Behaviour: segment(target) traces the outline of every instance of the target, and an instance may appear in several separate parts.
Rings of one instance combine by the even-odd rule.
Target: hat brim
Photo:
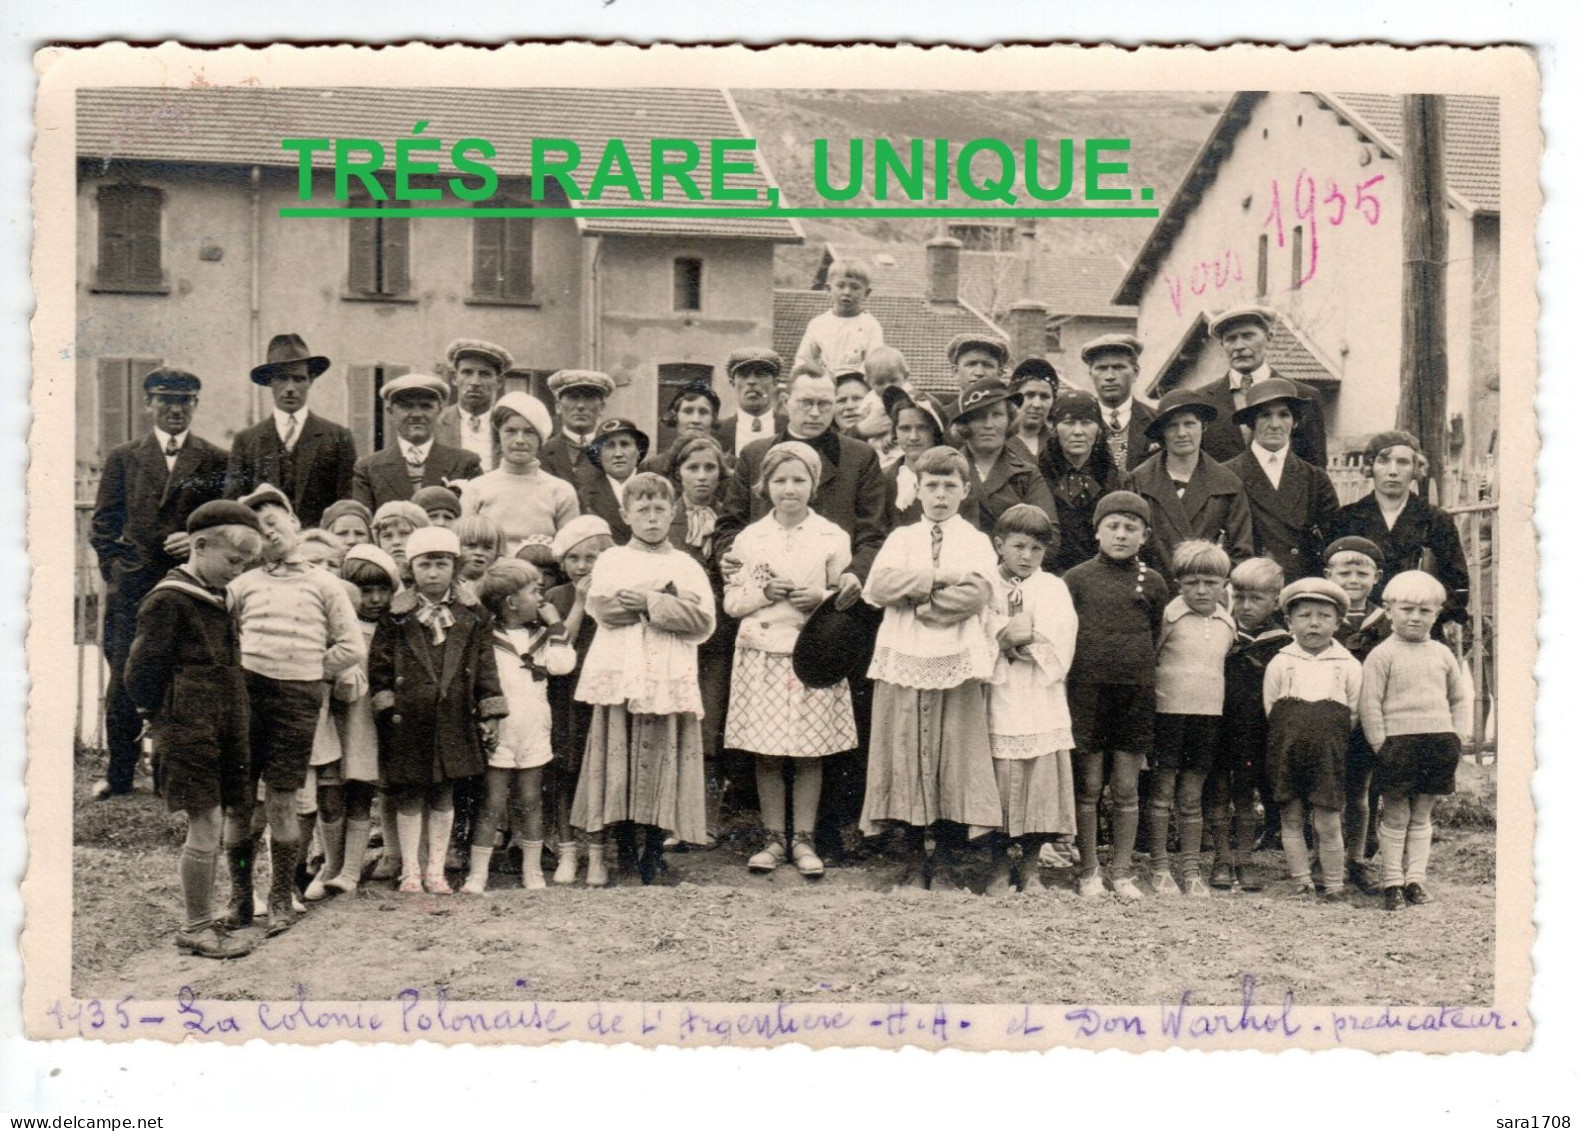
[[[1290,408],[1296,424],[1299,424],[1306,409],[1306,401],[1298,397],[1277,397],[1252,405],[1248,405],[1235,411],[1232,416],[1233,423],[1242,426],[1251,426],[1260,412],[1268,406],[1280,403],[1286,403]]]
[[[1210,335],[1216,340],[1222,341],[1223,336],[1230,330],[1240,325],[1249,323],[1254,324],[1261,328],[1265,334],[1270,334],[1273,330],[1267,319],[1259,315],[1248,313],[1244,313],[1227,318],[1215,323],[1210,331]]]
[[[1156,441],[1161,441],[1164,427],[1176,416],[1188,412],[1198,416],[1205,425],[1217,419],[1218,411],[1213,405],[1204,403],[1182,404],[1158,415],[1145,429],[1144,433],[1147,437]]]
[[[253,383],[260,385],[267,386],[275,372],[298,362],[293,361],[281,363],[268,363],[253,368],[250,375]],[[331,366],[330,358],[315,355],[299,360],[307,362],[310,379],[315,379],[323,374]]]
[[[883,613],[860,601],[845,611],[835,608],[836,594],[831,594],[814,611],[799,633],[792,655],[793,671],[802,683],[811,688],[827,688],[865,671],[871,662]]]
[[[960,357],[970,351],[976,350],[989,353],[998,359],[998,363],[1002,366],[1008,364],[1009,358],[1009,353],[1007,348],[999,343],[983,340],[977,340],[973,339],[959,344],[949,356],[950,365],[955,365],[959,363]]]
[[[1084,348],[1080,353],[1082,363],[1090,365],[1093,359],[1105,354],[1122,354],[1129,358],[1134,363],[1139,361],[1139,352],[1131,347],[1115,343],[1110,343],[1099,346]]]
[[[1006,392],[1005,394],[991,397],[973,404],[970,408],[959,409],[953,421],[958,424],[968,423],[971,417],[983,412],[995,405],[1003,403],[1008,404],[1012,410],[1019,407],[1023,399],[1019,392]]]
[[[637,444],[639,464],[646,459],[651,448],[650,439],[646,434],[636,429],[620,429],[599,435],[587,445],[585,450],[588,457],[595,467],[602,471],[602,448],[605,441],[612,436],[621,435],[631,435]]]

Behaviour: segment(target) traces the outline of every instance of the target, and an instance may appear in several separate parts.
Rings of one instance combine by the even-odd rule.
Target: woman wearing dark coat
[[[1037,463],[1054,501],[1059,535],[1059,550],[1046,559],[1054,573],[1062,575],[1070,568],[1094,557],[1098,551],[1092,516],[1100,499],[1115,490],[1129,489],[1129,477],[1115,465],[1109,446],[1101,440],[1104,430],[1100,403],[1091,394],[1062,388],[1049,415],[1052,430]]]
[[[1187,540],[1202,539],[1222,546],[1235,565],[1254,556],[1250,511],[1243,484],[1232,472],[1200,450],[1203,426],[1215,418],[1218,410],[1195,390],[1175,389],[1160,401],[1155,419],[1147,426],[1147,437],[1163,444],[1163,449],[1132,471],[1132,489],[1148,501],[1152,510],[1151,535],[1141,556],[1175,587],[1171,564],[1175,547]]]
[[[999,516],[1013,505],[1030,504],[1045,512],[1051,521],[1057,521],[1053,499],[1034,461],[1022,443],[1009,437],[1010,418],[1020,399],[1003,380],[996,377],[983,379],[970,384],[961,395],[958,413],[952,425],[969,468],[968,496],[959,513],[981,532],[991,535]],[[1049,546],[1049,556],[1057,555],[1058,546]]]

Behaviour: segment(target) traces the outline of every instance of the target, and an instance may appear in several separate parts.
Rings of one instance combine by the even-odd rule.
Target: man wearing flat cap
[[[350,496],[374,512],[386,502],[411,499],[421,487],[452,486],[482,474],[478,458],[474,453],[437,442],[433,431],[449,387],[443,379],[433,374],[409,373],[385,384],[380,392],[386,409],[395,424],[397,442],[356,462]]]
[[[494,452],[489,415],[499,395],[504,375],[515,363],[505,347],[481,340],[457,339],[447,347],[446,358],[456,402],[444,408],[438,420],[434,436],[440,444],[469,451],[476,455],[484,472],[493,470]]]
[[[1219,341],[1229,359],[1230,372],[1201,390],[1219,414],[1204,430],[1203,451],[1220,462],[1226,462],[1245,450],[1250,442],[1248,430],[1234,421],[1234,414],[1245,407],[1247,393],[1262,382],[1282,376],[1266,362],[1269,339],[1279,315],[1267,308],[1255,305],[1234,307],[1209,318],[1209,333]],[[1303,382],[1290,381],[1308,407],[1290,442],[1293,453],[1310,465],[1325,469],[1327,462],[1325,424],[1318,390]]]
[[[778,385],[783,368],[782,359],[774,350],[758,347],[734,350],[728,357],[725,365],[727,377],[736,396],[738,412],[720,421],[717,437],[725,451],[738,458],[748,444],[779,434],[786,426],[787,418],[779,406]]]
[[[1132,388],[1139,372],[1139,359],[1143,344],[1134,335],[1114,332],[1091,339],[1081,347],[1080,356],[1087,366],[1094,391],[1100,404],[1105,443],[1116,467],[1129,473],[1159,450],[1159,444],[1150,437],[1148,431],[1154,420],[1154,410],[1133,398]]]
[[[1302,399],[1293,383],[1277,376],[1252,387],[1234,418],[1236,425],[1250,429],[1253,440],[1248,448],[1223,465],[1243,483],[1251,515],[1255,553],[1279,562],[1287,581],[1324,575],[1324,532],[1339,507],[1337,494],[1325,471],[1300,459],[1291,452],[1291,438],[1306,413],[1321,410]]]
[[[188,551],[187,518],[199,507],[222,496],[225,484],[227,452],[190,432],[202,382],[185,371],[161,368],[144,377],[145,404],[153,418],[151,433],[114,448],[105,459],[92,515],[90,539],[105,587],[102,650],[110,670],[105,707],[109,764],[105,778],[94,786],[95,798],[129,794],[139,758],[140,717],[125,685],[125,669],[134,634],[138,604],[169,571],[185,561]]]
[[[1002,337],[986,329],[982,332],[969,332],[956,335],[947,346],[946,355],[954,376],[958,390],[962,391],[980,380],[1004,377],[1010,358],[1009,343]],[[959,394],[947,402],[947,422],[953,421],[959,410]]]
[[[324,508],[350,493],[357,452],[350,430],[310,411],[307,406],[312,383],[331,365],[328,358],[312,354],[300,335],[283,333],[270,340],[265,363],[251,370],[251,381],[268,388],[274,405],[271,416],[240,432],[235,438],[226,475],[225,496],[234,500],[250,493],[264,482],[276,485],[288,496],[304,527],[317,526]]]
[[[547,382],[555,401],[556,431],[541,447],[539,458],[543,470],[576,486],[579,476],[589,465],[587,449],[594,439],[607,400],[614,390],[614,380],[607,374],[596,370],[564,369],[552,375]]]

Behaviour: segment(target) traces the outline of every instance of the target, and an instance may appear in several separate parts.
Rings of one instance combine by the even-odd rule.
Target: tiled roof
[[[623,138],[640,183],[647,185],[651,138],[687,138],[699,142],[703,156],[694,176],[706,193],[710,174],[709,139],[742,137],[744,132],[726,93],[718,89],[252,88],[214,87],[187,89],[143,87],[79,90],[77,105],[78,157],[297,167],[297,152],[281,149],[282,138],[372,138],[385,145],[386,167],[393,168],[396,140],[411,135],[416,122],[428,121],[424,136],[440,139],[443,149],[421,156],[451,174],[450,148],[458,139],[482,137],[493,143],[497,154],[489,163],[504,177],[528,176],[532,138],[567,138],[578,144],[589,176],[610,139]],[[668,200],[664,204],[694,206],[697,217],[616,220],[578,219],[582,232],[719,236],[793,242],[801,240],[800,226],[788,219],[707,218],[707,204]],[[763,188],[769,183],[759,154],[752,175],[729,178],[729,186]],[[598,203],[609,207],[633,203],[621,190],[611,190]],[[314,153],[315,167],[333,167],[331,152]],[[734,153],[732,161],[752,161],[753,154]]]
[[[1448,186],[1475,210],[1498,211],[1500,206],[1500,136],[1499,99],[1489,96],[1445,95],[1445,170]],[[1390,152],[1398,157],[1403,136],[1401,97],[1374,93],[1337,93],[1317,96],[1346,118],[1375,137]]]
[[[1135,303],[1179,234],[1206,188],[1212,184],[1265,92],[1242,92],[1233,95],[1199,152],[1176,193],[1172,196],[1113,296],[1116,303]],[[1451,201],[1468,210],[1498,210],[1500,167],[1498,99],[1485,96],[1445,95],[1445,160],[1447,188]],[[1385,151],[1397,158],[1402,134],[1400,96],[1373,94],[1317,94],[1311,95],[1345,121],[1377,141]]]
[[[927,391],[955,393],[959,390],[945,354],[949,341],[959,333],[991,331],[1000,336],[1004,335],[993,323],[967,306],[934,304],[919,296],[874,293],[866,306],[883,328],[885,343],[902,352],[914,382]],[[831,308],[828,291],[778,289],[774,294],[773,347],[789,364],[811,319]]]
[[[1266,358],[1267,364],[1284,377],[1316,386],[1332,386],[1340,383],[1340,375],[1319,358],[1296,331],[1282,312],[1271,330]],[[1155,398],[1177,385],[1186,371],[1192,366],[1210,341],[1206,317],[1199,312],[1149,386],[1148,395]]]
[[[1117,257],[1056,256],[1040,252],[1034,260],[1033,298],[1048,305],[1051,318],[1076,315],[1123,317],[1135,317],[1135,307],[1114,305],[1110,300],[1125,274],[1126,264]],[[926,251],[922,245],[891,243],[828,243],[815,285],[822,282],[823,272],[834,258],[858,257],[871,267],[875,289],[881,293],[921,296],[926,294]],[[1004,311],[1022,297],[1021,262],[1014,254],[963,250],[960,259],[960,295],[964,302],[982,311]]]

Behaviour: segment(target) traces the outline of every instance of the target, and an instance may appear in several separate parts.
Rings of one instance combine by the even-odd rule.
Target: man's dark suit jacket
[[[831,428],[816,440],[807,442],[821,453],[823,469],[811,509],[847,532],[851,536],[852,561],[850,571],[863,581],[888,533],[889,485],[871,445],[838,434]],[[717,522],[714,547],[716,559],[726,553],[741,530],[770,511],[770,503],[752,492],[764,456],[775,443],[794,438],[783,432],[768,439],[755,442],[744,449],[729,480]]]
[[[574,487],[578,486],[578,474],[585,468],[592,468],[584,446],[571,444],[557,427],[556,432],[540,447],[539,464],[544,471],[569,483]]]
[[[739,414],[721,419],[715,434],[728,457],[735,458],[737,431],[740,420]],[[763,438],[784,433],[789,419],[782,413],[777,411],[773,414],[771,427],[772,431],[763,433]]]
[[[199,505],[223,497],[226,473],[227,452],[189,432],[172,470],[167,470],[163,452],[153,432],[115,448],[108,454],[101,475],[91,522],[90,538],[106,588],[105,653],[114,657],[130,647],[137,605],[159,580],[182,561],[165,554],[163,544],[172,533],[185,530],[187,518]]]
[[[317,526],[326,506],[350,495],[357,452],[350,430],[308,411],[294,449],[295,470],[294,487],[288,493],[303,528]],[[233,499],[243,497],[265,482],[284,490],[282,465],[287,453],[282,444],[272,414],[237,434],[231,451],[225,486],[225,496]]]
[[[1216,419],[1205,426],[1201,450],[1222,463],[1228,462],[1247,448],[1240,426],[1233,422],[1235,407],[1228,374],[1200,390],[1219,412]],[[1327,468],[1326,434],[1320,394],[1312,386],[1296,381],[1290,382],[1309,402],[1300,422],[1294,430],[1291,441],[1291,450],[1305,462],[1320,469]],[[1282,377],[1277,371],[1270,370],[1271,377]]]
[[[1153,421],[1156,415],[1153,409],[1134,398],[1126,431],[1127,447],[1124,471],[1132,472],[1151,456],[1159,451],[1161,446],[1146,435],[1146,429]],[[1105,423],[1102,441],[1107,442],[1108,427]],[[1108,408],[1103,408],[1105,422],[1108,418]]]
[[[450,481],[475,478],[481,474],[481,464],[476,454],[466,450],[446,446],[435,441],[429,451],[421,482],[415,486],[408,474],[405,460],[398,443],[358,460],[355,465],[350,495],[374,512],[385,502],[396,500],[410,500],[420,487],[444,486]]]
[[[1223,466],[1242,481],[1251,513],[1254,549],[1257,554],[1278,561],[1288,582],[1304,577],[1318,577],[1324,574],[1323,552],[1326,545],[1323,532],[1339,508],[1338,496],[1326,473],[1288,452],[1277,491],[1255,453],[1249,448]]]

